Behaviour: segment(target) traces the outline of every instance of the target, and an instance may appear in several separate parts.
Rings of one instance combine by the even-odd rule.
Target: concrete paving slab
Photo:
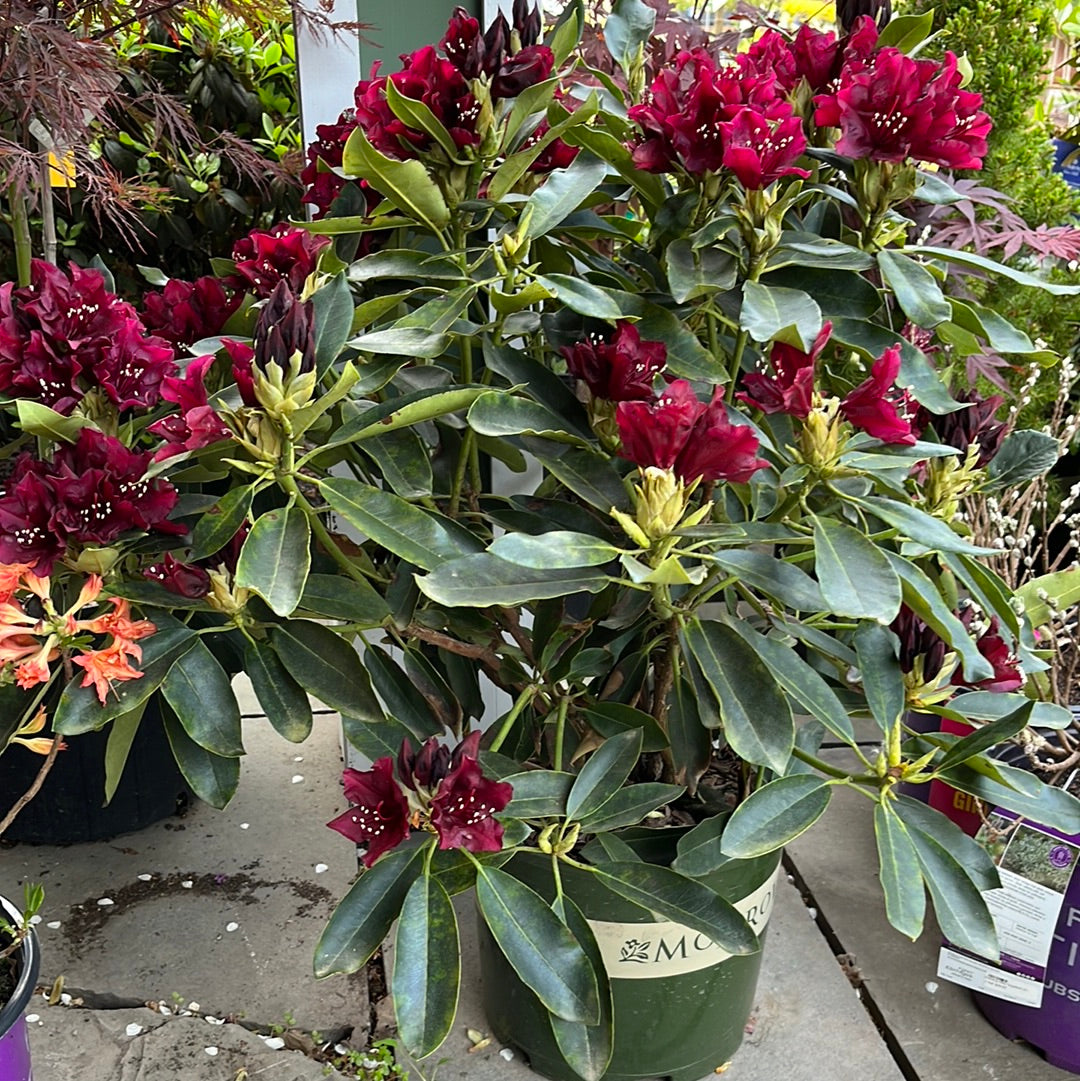
[[[782,876],[765,948],[756,1004],[744,1043],[724,1077],[733,1081],[819,1081],[823,1078],[866,1081],[904,1081],[874,1025],[794,889]],[[536,1078],[516,1051],[508,1062],[503,1046],[496,1044],[474,1053],[465,1030],[471,1028],[487,1034],[481,1006],[479,968],[475,954],[476,930],[472,909],[462,909],[459,920],[463,950],[462,990],[457,1025],[445,1043],[421,1067],[425,1075],[438,1063],[438,1081],[532,1081]],[[392,949],[387,949],[388,965],[392,963]]]
[[[1064,1081],[1071,1075],[1048,1064],[1028,1046],[1008,1042],[978,1013],[967,991],[935,977],[940,934],[931,920],[919,941],[912,943],[888,925],[877,877],[877,858],[871,820],[865,798],[837,788],[825,817],[789,847],[789,854],[813,895],[816,904],[846,951],[853,955],[868,989],[919,1081]]]
[[[199,1017],[166,1017],[147,1009],[92,1010],[33,1003],[31,1007],[38,1020],[30,1025],[31,1047],[36,1081],[237,1081],[237,1077],[269,1077],[276,1081],[341,1081],[343,1074],[296,1051],[273,1049],[259,1036],[233,1023],[214,1025]]]
[[[337,977],[317,983],[312,976],[313,947],[335,903],[345,893],[356,872],[355,847],[324,825],[345,806],[340,785],[340,727],[336,716],[321,716],[309,740],[300,746],[287,743],[261,718],[245,720],[245,755],[238,795],[224,813],[198,803],[186,815],[109,842],[63,848],[21,845],[0,853],[0,890],[10,896],[20,896],[22,881],[42,882],[47,893],[39,931],[43,950],[42,981],[62,975],[70,985],[135,1001],[170,1000],[174,993],[212,1009],[272,1025],[291,1015],[299,1027],[325,1030],[351,1023],[366,1032],[369,1015],[364,977]]]

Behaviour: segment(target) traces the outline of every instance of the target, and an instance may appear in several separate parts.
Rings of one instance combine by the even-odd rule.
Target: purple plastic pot
[[[1042,1051],[1050,1064],[1080,1075],[1080,870],[1071,878],[1060,913],[1047,965],[1042,1005],[1038,1007],[1020,1005],[977,992],[972,994],[979,1010],[996,1029],[1009,1039],[1022,1039]],[[1080,842],[1080,838],[1061,834],[1044,826],[1039,828],[1074,845]]]
[[[23,1015],[36,985],[40,963],[40,951],[36,936],[32,931],[17,955],[20,960],[20,972],[15,992],[9,1001],[0,1006],[0,1081],[33,1081],[28,1034]],[[20,919],[19,910],[4,898],[0,896],[0,903],[10,920]]]

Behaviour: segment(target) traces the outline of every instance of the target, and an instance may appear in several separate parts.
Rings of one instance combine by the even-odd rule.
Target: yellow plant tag
[[[73,152],[67,151],[60,155],[51,150],[48,155],[50,187],[74,187],[76,182],[76,166]]]

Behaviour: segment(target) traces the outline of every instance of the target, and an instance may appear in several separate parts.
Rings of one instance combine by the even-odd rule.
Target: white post
[[[483,0],[482,18],[480,20],[482,28],[487,27],[494,19],[500,10],[501,10],[508,20],[512,15],[513,0]]]
[[[360,78],[360,55],[358,34],[354,32],[313,29],[302,17],[296,24],[297,71],[304,147],[316,140],[315,130],[318,125],[333,123],[341,112],[352,104],[353,89]],[[327,6],[317,0],[303,0],[304,7],[324,13],[331,21],[358,22],[356,0],[331,0]]]

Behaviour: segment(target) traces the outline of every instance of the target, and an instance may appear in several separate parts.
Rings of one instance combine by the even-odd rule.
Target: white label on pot
[[[693,929],[674,922],[628,923],[588,920],[596,939],[609,977],[623,979],[653,979],[685,974],[714,966],[733,956],[707,937]],[[772,911],[777,873],[772,876],[750,894],[734,903],[734,907],[747,921],[756,933],[761,934],[768,922]]]
[[[1031,1006],[1041,1005],[1048,962],[1062,905],[1080,857],[1080,837],[1070,837],[1022,820],[1010,812],[994,811],[977,837],[997,865],[1002,886],[982,893],[993,919],[1001,954],[997,964],[980,959],[947,943],[940,952],[938,975],[953,982],[1011,1002]]]
[[[937,972],[939,977],[967,988],[1022,1005],[1036,1007],[1041,1005],[1043,990],[1043,981],[1018,972],[1011,972],[1002,967],[947,947],[941,947]]]

